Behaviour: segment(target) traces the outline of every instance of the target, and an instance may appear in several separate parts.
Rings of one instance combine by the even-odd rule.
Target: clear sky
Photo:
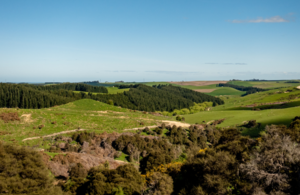
[[[300,27],[299,23],[300,5],[300,0],[159,0],[49,0],[0,0],[0,82],[24,82],[67,81],[71,82],[97,80],[106,81],[164,81],[250,79],[254,78],[263,79],[300,79]]]

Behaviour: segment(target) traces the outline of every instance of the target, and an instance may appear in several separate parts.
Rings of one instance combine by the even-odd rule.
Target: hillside
[[[222,127],[241,125],[250,120],[256,120],[257,122],[262,124],[261,128],[253,132],[252,135],[259,136],[259,132],[268,124],[283,124],[287,125],[291,123],[292,119],[297,116],[300,111],[300,90],[295,88],[282,88],[253,94],[242,97],[232,97],[224,96],[223,98],[226,104],[212,108],[209,112],[201,112],[184,116],[188,123],[201,123],[225,118],[225,121],[217,126]],[[249,131],[245,131],[246,134],[251,134]]]
[[[99,133],[104,132],[110,133],[113,132],[120,132],[126,129],[139,127],[156,125],[160,120],[168,120],[168,118],[148,114],[144,114],[141,112],[131,112],[126,109],[113,106],[100,102],[88,99],[83,99],[63,105],[50,108],[40,109],[30,109],[0,108],[0,113],[16,112],[21,120],[7,123],[0,119],[0,132],[1,136],[0,139],[10,142],[16,142],[20,144],[24,144],[22,140],[30,137],[43,136],[51,134],[80,128]],[[38,140],[34,140],[30,145],[41,144],[42,139]],[[45,126],[41,129],[37,128],[41,125]],[[55,122],[55,124],[51,123]]]

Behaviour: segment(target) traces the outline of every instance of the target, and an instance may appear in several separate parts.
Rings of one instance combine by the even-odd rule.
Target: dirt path
[[[161,122],[171,126],[175,125],[179,127],[180,126],[186,128],[186,127],[190,127],[190,124],[181,122],[175,121],[162,120]],[[147,127],[150,129],[151,128],[155,128],[159,126],[160,125],[155,125],[151,126],[147,126],[134,128],[129,129],[125,129],[122,131],[136,130],[140,130],[141,128],[141,130]]]
[[[80,130],[76,129],[74,130],[72,130],[64,131],[56,133],[43,136],[35,137],[28,138],[21,140],[24,141],[38,139],[42,138],[55,136],[57,135],[69,133],[81,131],[85,131],[87,129],[78,129]]]
[[[74,129],[76,130],[72,130],[64,131],[56,133],[43,136],[27,138],[22,140],[23,141],[25,141],[37,139],[49,137],[52,137],[58,135],[69,133],[83,131],[87,130],[85,129]],[[181,122],[173,121],[164,120],[160,122],[167,124],[165,125],[169,125],[173,126],[174,125],[184,127],[189,127],[190,125],[191,124]],[[147,127],[150,128],[154,128],[158,127],[158,125],[154,125],[152,126],[148,126],[133,128],[129,129],[125,129],[122,131],[136,130],[143,129]]]

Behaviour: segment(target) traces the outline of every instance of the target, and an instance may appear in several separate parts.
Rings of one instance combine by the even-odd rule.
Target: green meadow
[[[0,119],[0,140],[21,144],[38,145],[42,148],[47,148],[47,146],[42,146],[43,142],[43,139],[39,139],[22,142],[23,139],[33,137],[38,137],[70,130],[85,129],[92,132],[101,133],[105,132],[110,133],[117,132],[121,132],[125,129],[127,129],[151,125],[156,125],[158,120],[170,120],[171,118],[159,116],[155,116],[150,114],[143,114],[143,112],[138,111],[134,112],[129,110],[88,99],[83,99],[60,106],[42,109],[26,109],[4,108],[0,108],[0,113],[7,112],[17,112],[21,120],[6,123]],[[44,124],[44,127],[40,129],[37,127]]]
[[[262,124],[263,129],[265,125],[272,124],[280,124],[289,125],[295,116],[300,116],[300,90],[293,87],[291,88],[282,88],[253,94],[242,97],[240,96],[221,96],[225,103],[226,104],[214,107],[210,111],[200,112],[194,114],[184,115],[185,121],[192,124],[195,123],[202,123],[206,122],[225,118],[225,121],[217,126],[222,127],[241,125],[247,121],[252,120],[256,120],[257,122]],[[260,130],[254,129],[253,131],[249,130],[244,131],[245,134],[258,136]],[[248,105],[256,105],[253,107],[263,109],[265,110],[252,110],[252,107],[244,107]],[[272,104],[277,102],[288,102],[282,105],[276,104],[272,105]],[[269,105],[259,105],[263,103],[264,104],[268,103]]]

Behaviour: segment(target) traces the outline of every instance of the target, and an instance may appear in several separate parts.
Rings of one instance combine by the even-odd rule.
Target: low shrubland
[[[101,194],[105,195],[120,194],[141,194],[145,195],[160,194],[176,194],[180,195],[195,194],[276,194],[300,194],[299,181],[300,150],[299,145],[300,117],[295,117],[290,126],[274,125],[268,125],[259,138],[255,139],[242,135],[238,128],[218,128],[213,125],[208,125],[204,128],[198,125],[192,125],[187,129],[174,126],[160,126],[168,131],[164,136],[148,136],[131,133],[117,134],[96,134],[84,132],[74,134],[71,138],[58,137],[54,140],[59,143],[63,140],[74,141],[82,148],[74,152],[79,154],[84,150],[86,155],[95,155],[93,150],[97,151],[96,146],[108,150],[121,152],[129,156],[129,163],[112,168],[110,163],[106,162],[87,170],[86,165],[79,163],[71,163],[67,179],[58,183],[58,187],[54,187],[41,159],[41,155],[37,152],[23,147],[1,144],[0,156],[1,162],[0,172],[1,192],[12,193],[27,193],[29,189],[33,193],[40,193],[47,189],[47,194],[51,194],[54,189],[56,193],[83,194]],[[67,163],[59,154],[52,159],[56,164],[60,158],[62,163]],[[26,186],[28,180],[35,180],[34,185]],[[22,183],[22,187],[16,187],[16,182]],[[67,159],[73,155],[66,155]],[[65,192],[60,192],[59,187]],[[87,143],[91,143],[89,148]]]

